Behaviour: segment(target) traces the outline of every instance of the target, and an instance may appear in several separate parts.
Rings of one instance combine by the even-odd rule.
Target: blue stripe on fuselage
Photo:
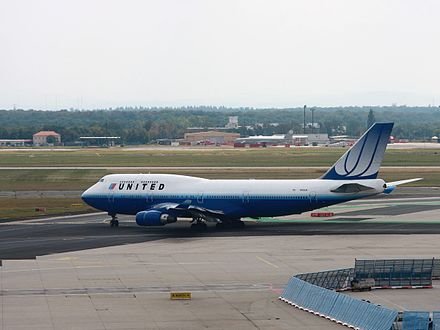
[[[242,217],[256,217],[279,216],[293,214],[297,214],[367,196],[364,193],[363,195],[338,196],[334,195],[321,195],[311,199],[309,196],[284,196],[280,195],[272,196],[246,196],[245,199],[241,196],[226,196],[223,198],[203,196],[203,202],[197,200],[197,198],[190,198],[192,201],[191,205],[197,206],[212,210],[221,210],[225,213],[225,217],[241,218]],[[146,196],[136,195],[120,195],[116,194],[109,199],[107,195],[90,195],[82,195],[82,197],[86,203],[100,210],[116,214],[127,214],[134,215],[139,212],[153,207],[158,204],[165,203],[175,203],[179,204],[189,200],[188,196],[180,196],[176,195],[170,196],[155,196],[153,201],[147,201]]]

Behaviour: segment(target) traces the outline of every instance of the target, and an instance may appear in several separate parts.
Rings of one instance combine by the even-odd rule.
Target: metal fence
[[[336,290],[340,290],[345,289],[350,287],[350,284],[354,274],[354,268],[347,268],[349,269],[344,269],[325,271],[321,272],[309,273],[295,275],[295,277],[307,282],[327,289]]]
[[[402,324],[402,330],[428,330],[429,328],[430,318],[430,314],[431,313],[427,312],[426,312],[405,311],[404,313],[403,311]]]
[[[440,279],[440,259],[434,259],[433,264],[433,266],[432,279],[436,280]]]
[[[398,314],[397,311],[392,310],[363,301],[355,299],[349,296],[313,285],[296,277],[292,277],[286,287],[280,298],[282,300],[304,310],[329,319],[347,326],[364,329],[379,330],[390,330]]]
[[[392,287],[405,286],[432,286],[432,276],[435,258],[431,259],[402,259],[380,260],[355,260],[354,277],[356,279],[374,278],[375,282],[375,286],[388,286]]]
[[[432,323],[432,330],[440,330],[440,312],[433,312]]]

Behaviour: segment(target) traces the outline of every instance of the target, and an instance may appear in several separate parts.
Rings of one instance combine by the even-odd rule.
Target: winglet
[[[361,137],[320,179],[343,180],[376,179],[384,156],[385,150],[389,140],[393,126],[393,123],[374,123]]]

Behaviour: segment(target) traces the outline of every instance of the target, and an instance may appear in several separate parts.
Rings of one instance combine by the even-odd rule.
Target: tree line
[[[164,108],[127,107],[123,108],[96,110],[63,110],[57,111],[23,110],[0,110],[0,139],[30,139],[34,133],[43,130],[54,130],[61,134],[63,142],[69,144],[79,140],[79,136],[120,136],[124,144],[136,144],[151,143],[158,139],[174,138],[182,138],[188,127],[223,127],[228,121],[228,116],[238,116],[240,128],[236,130],[243,136],[258,135],[283,134],[291,130],[296,134],[303,134],[303,108],[267,109],[212,107],[198,107]],[[405,138],[415,140],[427,140],[436,135],[440,135],[440,109],[435,107],[340,107],[326,108],[314,107],[314,122],[320,125],[320,129],[314,129],[315,133],[327,133],[331,135],[342,135],[359,136],[370,124],[372,112],[376,121],[395,121],[393,133],[397,138]],[[311,123],[311,112],[306,109],[306,122]]]

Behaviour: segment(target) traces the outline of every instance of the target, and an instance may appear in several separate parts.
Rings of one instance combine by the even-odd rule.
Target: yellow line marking
[[[170,299],[173,300],[191,300],[192,296],[191,292],[170,292]]]

